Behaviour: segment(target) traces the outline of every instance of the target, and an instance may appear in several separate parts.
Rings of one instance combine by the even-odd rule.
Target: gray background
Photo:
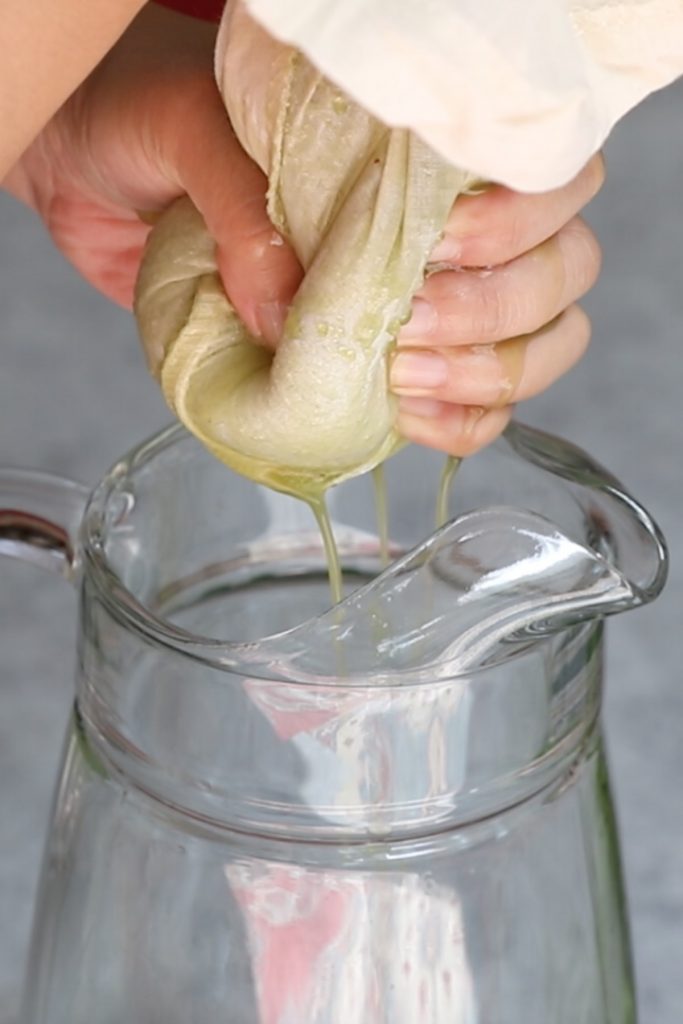
[[[680,1024],[683,998],[683,706],[678,667],[683,657],[683,535],[680,512],[683,499],[681,464],[683,268],[680,255],[683,236],[683,85],[677,85],[647,101],[616,130],[607,148],[608,183],[588,212],[605,249],[604,272],[586,305],[594,322],[594,342],[584,363],[549,393],[522,408],[522,418],[572,439],[605,463],[651,509],[669,538],[672,566],[668,588],[655,606],[610,622],[607,723],[631,908],[642,1024]],[[33,215],[5,196],[0,197],[0,462],[46,469],[91,483],[127,448],[170,419],[144,367],[131,318],[92,291],[57,254]],[[14,1022],[50,794],[71,694],[76,599],[66,583],[18,563],[2,560],[0,572],[0,1024]]]

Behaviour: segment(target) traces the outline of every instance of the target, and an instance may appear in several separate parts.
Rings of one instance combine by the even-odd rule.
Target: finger
[[[56,197],[51,203],[45,220],[55,244],[86,280],[110,299],[128,310],[132,309],[135,279],[139,268],[142,253],[150,228],[135,215],[113,205],[108,209],[105,202],[91,203],[85,200],[73,201]]]
[[[457,406],[425,398],[407,398],[400,399],[397,427],[402,436],[415,443],[446,452],[457,457],[466,457],[492,442],[506,427],[511,417],[513,407],[489,410],[474,406]]]
[[[580,218],[575,218],[551,239],[506,265],[489,271],[443,271],[428,278],[414,303],[411,319],[402,329],[398,339],[399,346],[438,347],[493,343],[539,330],[587,292],[598,276],[601,259],[600,248],[592,232]]]
[[[429,397],[440,401],[462,405],[491,407],[505,405],[532,397],[547,388],[576,364],[585,352],[590,340],[590,320],[580,307],[574,305],[539,331],[490,345],[459,346],[440,350],[403,348],[397,351],[392,362],[390,373],[391,388],[395,394],[418,397]]]
[[[500,186],[494,186],[477,195],[459,197],[455,203],[442,240],[432,254],[431,261],[471,267],[495,266],[505,263],[547,240],[572,218],[597,194],[605,179],[605,168],[602,154],[596,154],[575,178],[564,187],[540,194],[522,194]]]
[[[217,261],[226,291],[249,330],[272,347],[279,338],[288,306],[301,280],[302,271],[293,249],[273,227],[266,210],[266,178],[242,148],[230,127],[217,92],[212,117],[204,115],[198,139],[184,142],[183,185],[202,214],[217,245]]]

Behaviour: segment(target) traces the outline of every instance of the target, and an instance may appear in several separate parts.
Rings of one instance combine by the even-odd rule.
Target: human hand
[[[155,213],[186,192],[201,212],[216,243],[218,264],[228,295],[252,333],[271,345],[277,340],[287,306],[301,279],[301,270],[292,249],[276,234],[265,212],[266,178],[237,143],[213,77],[213,61],[216,27],[149,3],[100,65],[49,123],[3,184],[39,212],[58,248],[90,283],[114,301],[130,309],[144,244]]]
[[[188,192],[216,241],[218,264],[227,292],[251,332],[272,346],[277,342],[286,309],[302,277],[293,251],[274,231],[265,211],[265,177],[243,151],[231,130],[213,75],[215,27],[150,4],[91,76],[48,125],[10,176],[8,186],[39,211],[58,246],[87,280],[113,300],[129,308],[149,224],[139,216],[161,210],[176,197]],[[492,440],[507,424],[512,404],[543,389],[573,365],[585,349],[589,335],[588,319],[573,303],[590,287],[598,273],[599,251],[594,236],[576,215],[603,183],[602,160],[596,157],[570,186],[542,196],[523,196],[499,187],[457,201],[435,259],[456,268],[429,275],[413,307],[421,311],[402,332],[392,368],[392,386],[400,399],[399,428],[408,439],[461,456]],[[415,355],[440,354],[445,360],[444,382],[430,387],[415,368]]]
[[[598,191],[605,177],[602,157],[597,155],[568,186],[542,195],[523,195],[498,186],[456,200],[444,238],[431,257],[439,271],[428,276],[413,305],[413,317],[401,332],[391,369],[391,387],[400,398],[398,428],[408,440],[464,457],[493,440],[508,423],[514,403],[541,392],[574,365],[585,351],[590,337],[590,323],[585,313],[574,303],[594,284],[600,268],[600,250],[593,233],[577,213]]]

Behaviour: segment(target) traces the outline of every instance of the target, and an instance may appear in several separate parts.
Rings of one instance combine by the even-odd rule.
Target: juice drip
[[[388,568],[389,560],[388,507],[386,481],[383,464],[379,463],[373,470],[372,473],[375,496],[375,503],[378,533],[380,554],[380,564],[383,569]]]
[[[438,529],[444,526],[448,520],[448,503],[450,486],[461,463],[460,459],[452,456],[448,456],[444,465],[441,475],[437,493],[436,506],[436,528]]]
[[[316,498],[305,498],[313,512],[320,530],[326,559],[332,600],[333,604],[339,603],[343,598],[342,583],[342,574],[339,555],[324,495],[323,494]]]
[[[314,514],[320,530],[326,559],[332,606],[332,614],[336,617],[340,610],[336,607],[343,599],[343,580],[339,554],[325,498],[325,492],[322,492],[316,499],[304,498],[308,503]],[[336,636],[333,641],[334,659],[337,675],[342,677],[348,674],[348,670],[345,649]]]
[[[332,526],[323,492],[315,497],[301,495],[313,511],[321,533],[327,565],[331,596],[333,604],[340,602],[343,596],[341,564]],[[387,489],[383,464],[378,464],[372,472],[379,543],[380,564],[382,569],[386,569],[390,563]],[[448,520],[448,503],[450,486],[460,465],[460,459],[449,456],[444,464],[439,483],[436,500],[436,529],[443,527]]]
[[[259,645],[259,654],[285,666],[290,679],[315,679],[318,675],[379,674],[385,685],[394,671],[427,669],[431,683],[490,663],[490,658],[508,658],[516,643],[525,646],[539,636],[566,631],[569,624],[638,604],[639,596],[631,583],[601,555],[569,538],[544,516],[504,504],[468,512],[447,522],[438,536],[432,535],[342,602],[285,633],[264,639]]]
[[[299,490],[296,497],[305,502],[311,508],[320,531],[328,573],[332,603],[337,605],[343,598],[343,580],[341,563],[332,525],[325,499],[326,488],[321,487],[312,493]],[[374,491],[380,566],[383,571],[390,566],[389,515],[386,479],[383,465],[379,464],[372,471]],[[460,463],[459,459],[448,457],[442,471],[436,496],[436,524],[438,528],[446,524],[448,517],[448,507],[449,489]],[[296,494],[292,487],[291,494]]]

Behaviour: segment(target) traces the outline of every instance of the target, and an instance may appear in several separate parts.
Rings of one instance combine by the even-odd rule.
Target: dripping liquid
[[[460,465],[461,460],[452,456],[448,456],[442,470],[437,493],[436,506],[436,528],[439,529],[448,523],[448,506],[450,487]]]
[[[380,564],[382,569],[389,567],[389,544],[388,511],[386,480],[383,463],[379,463],[372,471],[379,545]]]
[[[332,604],[337,604],[343,599],[343,577],[339,554],[324,493],[314,498],[310,497],[305,499],[313,512],[320,531],[327,567]],[[388,504],[385,472],[381,463],[372,472],[374,490],[380,566],[383,571],[389,566],[390,556]],[[444,526],[448,520],[448,506],[450,487],[460,464],[460,459],[449,456],[444,464],[439,483],[436,500],[436,528]]]
[[[342,600],[343,594],[341,566],[337,547],[325,499],[324,494],[317,498],[308,500],[320,530],[327,566],[332,603],[337,604]]]

